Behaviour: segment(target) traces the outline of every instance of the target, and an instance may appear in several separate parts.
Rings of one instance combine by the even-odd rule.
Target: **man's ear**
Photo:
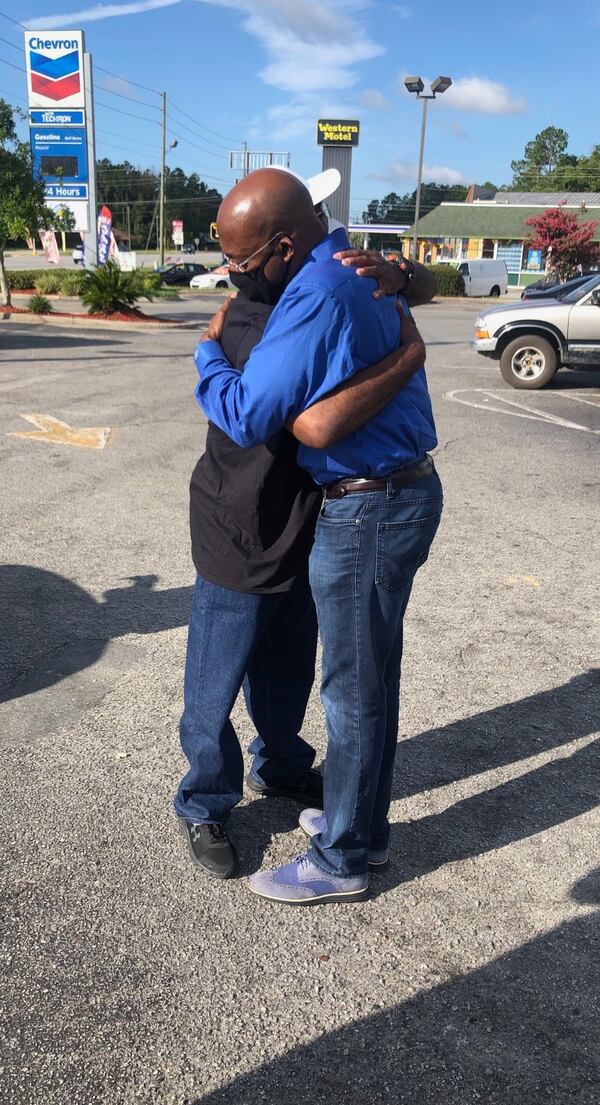
[[[279,240],[282,248],[281,253],[282,259],[288,263],[295,255],[295,244],[293,238],[287,235],[283,235]]]

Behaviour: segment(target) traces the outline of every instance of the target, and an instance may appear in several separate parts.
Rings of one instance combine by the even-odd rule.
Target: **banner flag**
[[[102,206],[98,221],[98,266],[105,265],[109,257],[111,233],[112,233],[112,215],[110,209],[106,206]]]
[[[60,256],[54,230],[48,230],[40,228],[39,233],[40,240],[43,248],[44,256],[47,262],[60,265]]]

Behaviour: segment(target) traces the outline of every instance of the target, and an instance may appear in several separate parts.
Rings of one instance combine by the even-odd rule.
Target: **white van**
[[[492,296],[497,297],[507,292],[508,282],[508,276],[505,261],[486,259],[463,261],[458,266],[458,272],[462,274],[465,286],[465,295],[470,296]]]

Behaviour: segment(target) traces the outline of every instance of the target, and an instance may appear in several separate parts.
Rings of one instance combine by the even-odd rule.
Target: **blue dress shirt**
[[[400,321],[394,296],[373,299],[374,281],[357,277],[353,269],[333,260],[333,253],[349,247],[345,230],[336,230],[316,245],[284,291],[269,320],[262,339],[251,354],[242,375],[226,359],[218,341],[200,342],[194,358],[200,377],[195,396],[209,419],[242,448],[264,443],[294,417],[362,369],[381,360],[399,345]],[[351,475],[379,476],[416,461],[438,444],[424,369],[420,369],[378,416],[334,446],[319,450],[299,445],[298,461],[320,485]]]

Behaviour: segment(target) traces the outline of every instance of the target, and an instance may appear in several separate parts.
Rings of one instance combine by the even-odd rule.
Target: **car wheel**
[[[490,296],[493,297],[499,297],[500,295],[500,290],[499,286],[495,286],[491,289]]]
[[[226,281],[221,281],[216,282],[216,288],[218,289],[223,288],[227,289],[228,285]]]
[[[556,351],[549,341],[534,335],[518,337],[508,344],[501,355],[500,364],[502,378],[514,388],[534,390],[544,387],[554,376],[559,366]]]

